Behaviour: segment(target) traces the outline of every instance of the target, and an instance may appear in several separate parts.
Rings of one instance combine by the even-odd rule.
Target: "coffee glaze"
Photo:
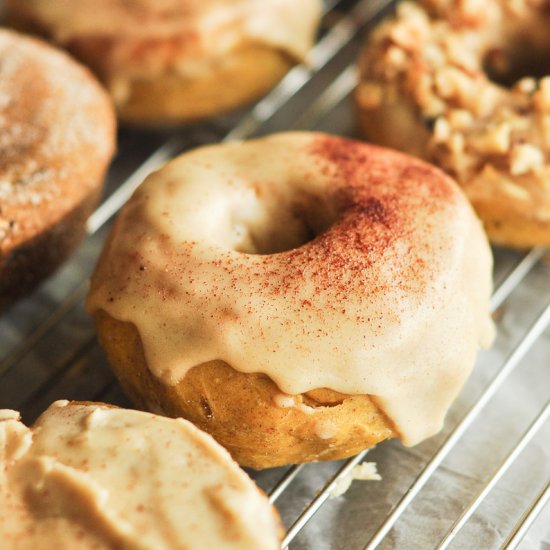
[[[130,2],[119,0],[84,0],[73,6],[64,0],[52,0],[45,2],[38,0],[11,0],[12,10],[20,17],[27,16],[59,44],[71,47],[80,40],[93,38],[104,49],[109,61],[106,78],[120,80],[125,76],[149,75],[153,72],[163,73],[169,70],[184,75],[196,75],[211,70],[213,61],[226,55],[243,42],[254,42],[283,50],[292,58],[303,59],[311,46],[312,39],[321,11],[321,2],[317,0],[301,0],[299,18],[294,0],[141,0]]]
[[[31,429],[20,423],[18,412],[0,409],[0,538],[3,550],[56,550],[60,548],[99,549],[125,548],[166,550],[215,548],[226,549],[274,550],[279,548],[279,522],[266,498],[230,458],[227,452],[206,435],[184,420],[160,417],[147,413],[115,408],[100,404],[57,401],[43,414]]]

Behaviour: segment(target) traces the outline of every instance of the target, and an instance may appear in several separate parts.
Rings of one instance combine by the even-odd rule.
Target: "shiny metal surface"
[[[492,302],[499,333],[494,348],[480,356],[475,372],[449,413],[443,433],[416,447],[406,448],[396,441],[387,442],[368,452],[367,460],[377,462],[383,481],[355,481],[344,496],[330,497],[334,484],[365,457],[366,452],[346,461],[277,469],[251,474],[270,494],[289,529],[284,542],[292,549],[345,549],[380,548],[413,549],[438,548],[477,549],[503,548],[550,549],[550,427],[547,402],[550,396],[550,270],[547,250],[536,249],[522,253],[499,249],[495,251],[495,291]],[[285,129],[313,129],[354,136],[354,117],[350,94],[355,82],[354,61],[364,35],[390,4],[389,0],[335,1],[328,3],[320,40],[311,55],[309,66],[296,67],[273,92],[249,110],[192,127],[167,131],[141,131],[125,129],[120,131],[119,153],[110,172],[105,199],[88,221],[88,238],[72,259],[53,277],[0,318],[0,407],[20,409],[29,423],[52,401],[59,398],[104,401],[128,406],[96,342],[92,323],[83,310],[87,281],[115,213],[144,176],[174,154],[200,144],[244,138]]]

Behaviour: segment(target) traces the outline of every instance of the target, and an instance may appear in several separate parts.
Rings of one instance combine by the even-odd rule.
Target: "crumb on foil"
[[[378,481],[383,478],[378,474],[377,467],[375,462],[364,462],[354,467],[354,468],[346,475],[338,480],[331,492],[331,498],[335,498],[343,495],[349,488],[354,480],[374,481]]]

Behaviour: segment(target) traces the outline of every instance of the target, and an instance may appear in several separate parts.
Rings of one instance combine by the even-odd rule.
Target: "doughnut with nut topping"
[[[416,4],[405,2],[398,6],[396,16],[382,23],[368,39],[359,61],[360,81],[355,94],[360,127],[364,135],[373,142],[405,151],[435,163],[457,179],[483,221],[490,239],[495,243],[519,248],[550,244],[550,77],[542,60],[550,60],[550,13],[546,2],[491,0],[423,0]]]

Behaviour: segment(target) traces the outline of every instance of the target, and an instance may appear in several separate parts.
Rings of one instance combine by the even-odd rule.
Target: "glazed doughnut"
[[[406,444],[412,445],[439,431],[446,411],[471,370],[479,344],[487,345],[493,332],[487,306],[491,287],[491,255],[480,225],[463,194],[447,176],[427,164],[401,154],[341,138],[312,133],[285,133],[254,141],[205,147],[181,156],[148,178],[121,211],[92,278],[87,308],[96,318],[100,341],[124,389],[139,406],[171,416],[184,416],[213,435],[241,464],[256,468],[348,456],[398,434]]]
[[[114,151],[115,120],[110,100],[90,73],[67,56],[36,40],[5,30],[0,30],[0,310],[31,289],[42,279],[51,273],[72,251],[83,237],[85,221],[100,196],[104,173]]]
[[[138,0],[127,2],[119,0],[85,0],[75,3],[62,0],[12,0],[8,2],[10,20],[19,28],[35,31],[66,47],[80,59],[92,67],[109,89],[116,103],[120,117],[126,121],[152,124],[188,121],[210,116],[235,108],[263,95],[296,63],[303,61],[313,42],[321,11],[321,0]]]
[[[520,248],[550,243],[550,77],[534,78],[549,67],[536,67],[536,58],[549,59],[550,39],[547,30],[550,23],[550,14],[544,2],[492,0],[423,0],[417,5],[407,2],[399,5],[396,16],[381,24],[370,37],[360,58],[360,81],[356,95],[361,130],[369,140],[417,155],[438,165],[457,179],[478,212],[492,242]]]
[[[280,520],[266,498],[223,449],[210,437],[182,419],[168,419],[147,413],[116,408],[101,404],[58,401],[49,407],[31,428],[25,427],[16,411],[0,410],[0,533],[3,550],[54,550],[69,548],[102,550],[118,548],[202,550],[206,548],[229,550],[279,550]]]

